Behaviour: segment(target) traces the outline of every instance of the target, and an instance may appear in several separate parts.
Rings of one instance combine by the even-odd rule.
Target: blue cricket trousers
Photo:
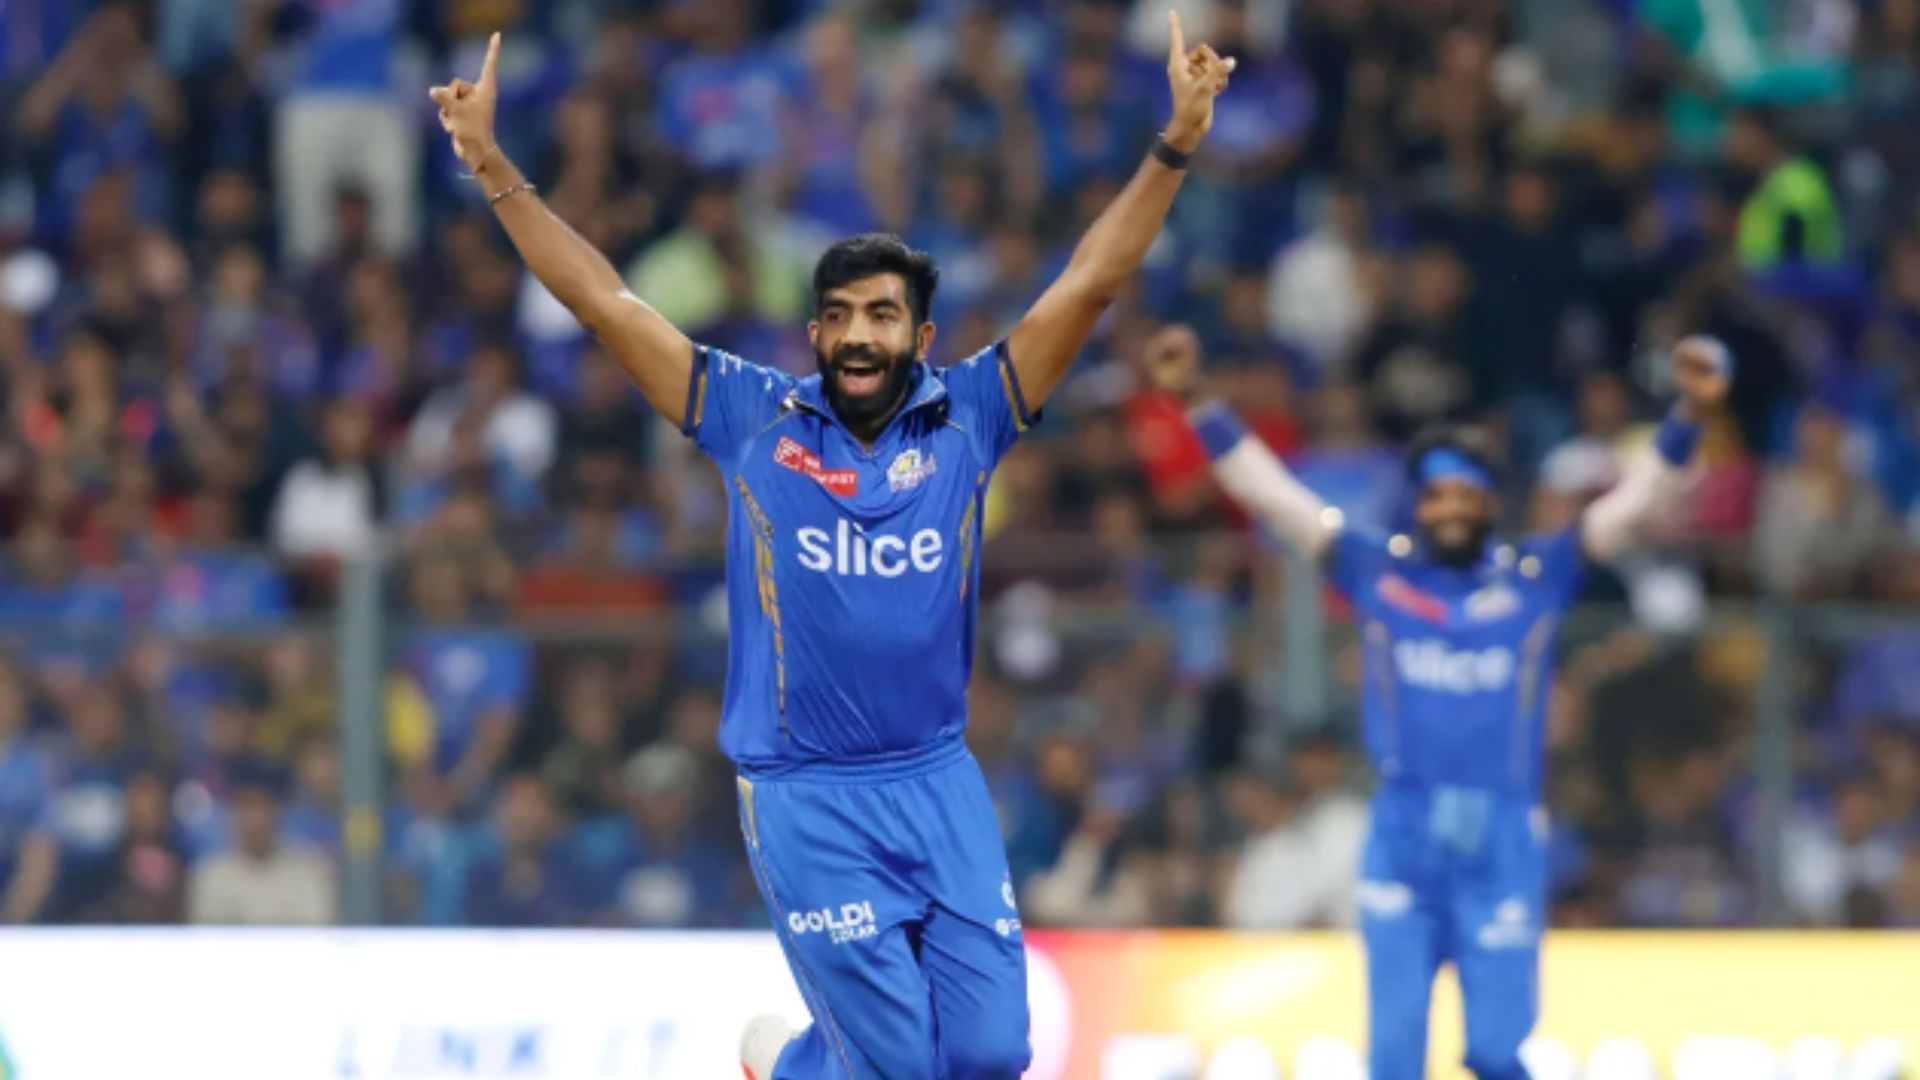
[[[1431,985],[1442,964],[1454,963],[1462,993],[1466,1025],[1466,1066],[1481,1080],[1527,1080],[1519,1050],[1537,1021],[1539,940],[1546,915],[1545,813],[1527,799],[1468,789],[1390,783],[1374,799],[1371,833],[1364,853],[1359,908],[1368,969],[1371,1080],[1421,1080],[1425,1075]]]
[[[740,815],[754,872],[814,1022],[781,1054],[774,1080],[1018,1080],[1030,1059],[1025,960],[1021,928],[996,814],[979,767],[962,742],[957,742],[888,770],[862,764],[781,776],[742,777],[739,782]]]

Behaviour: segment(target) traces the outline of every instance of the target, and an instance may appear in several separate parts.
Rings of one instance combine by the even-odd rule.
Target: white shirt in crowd
[[[282,848],[263,861],[235,851],[209,858],[193,869],[189,880],[187,911],[189,923],[208,925],[268,925],[323,926],[337,922],[336,882],[330,863],[320,854]]]
[[[493,409],[486,418],[484,444],[491,459],[505,462],[522,478],[537,479],[544,476],[556,457],[557,421],[551,405],[537,397],[520,391]],[[417,469],[432,469],[444,460],[451,447],[455,425],[468,408],[464,389],[453,389],[436,394],[425,404],[409,431],[406,450],[408,461]]]
[[[372,551],[380,535],[374,479],[365,466],[331,467],[322,459],[307,459],[294,466],[284,479],[273,508],[270,527],[273,544],[281,553],[296,557],[322,556],[349,557]]]
[[[1226,925],[1238,929],[1280,929],[1314,927],[1350,927],[1356,923],[1355,898],[1362,847],[1369,819],[1366,801],[1350,793],[1336,792],[1315,798],[1286,823],[1248,839],[1221,912]]]
[[[1297,344],[1308,351],[1317,367],[1325,369],[1342,361],[1372,320],[1371,302],[1362,283],[1360,261],[1354,249],[1331,229],[1321,229],[1282,249],[1276,256],[1269,281],[1267,300],[1269,330],[1279,339]]]

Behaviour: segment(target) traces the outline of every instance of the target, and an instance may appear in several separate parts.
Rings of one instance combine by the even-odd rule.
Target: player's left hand
[[[1214,99],[1227,88],[1230,75],[1238,62],[1233,58],[1221,58],[1209,45],[1201,44],[1191,50],[1187,48],[1178,13],[1170,9],[1168,15],[1170,46],[1168,72],[1174,110],[1164,135],[1168,144],[1182,153],[1192,153],[1210,129],[1213,119]]]
[[[1723,343],[1712,337],[1704,335],[1692,335],[1679,342],[1673,350],[1673,377],[1678,394],[1687,405],[1697,413],[1718,405],[1727,397],[1733,375],[1733,360],[1730,352]]]

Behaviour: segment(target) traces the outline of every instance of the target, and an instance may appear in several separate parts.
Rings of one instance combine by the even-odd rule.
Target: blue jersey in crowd
[[[916,364],[904,405],[869,451],[834,417],[818,375],[799,380],[709,348],[697,348],[683,428],[721,468],[730,499],[728,562],[730,653],[720,746],[749,774],[788,771],[826,763],[889,766],[957,747],[964,724],[977,609],[979,529],[987,477],[1017,436],[1031,421],[1003,344],[944,370]]]
[[[1493,544],[1479,564],[1465,571],[1432,562],[1413,539],[1347,529],[1338,536],[1327,560],[1332,580],[1354,606],[1365,649],[1362,715],[1368,752],[1382,781],[1469,788],[1534,798],[1540,794],[1547,698],[1552,684],[1551,657],[1562,618],[1578,592],[1584,561],[1576,529],[1515,544]]]

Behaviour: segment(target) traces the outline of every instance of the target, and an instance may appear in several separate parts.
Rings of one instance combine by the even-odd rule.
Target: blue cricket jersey
[[[1002,455],[1032,422],[1003,342],[943,370],[916,364],[903,406],[868,451],[843,427],[825,399],[820,375],[797,379],[712,348],[696,347],[683,428],[721,469],[728,491],[729,668],[720,735],[721,748],[750,776],[826,768],[895,770],[960,749],[978,603],[980,524],[987,481]]]
[[[1553,651],[1562,619],[1578,591],[1585,563],[1576,528],[1514,544],[1493,544],[1479,564],[1463,571],[1433,562],[1410,537],[1342,530],[1327,556],[1331,579],[1353,604],[1364,645],[1362,716],[1368,754],[1383,781],[1478,789],[1535,800],[1540,793],[1547,702],[1551,688]]]

